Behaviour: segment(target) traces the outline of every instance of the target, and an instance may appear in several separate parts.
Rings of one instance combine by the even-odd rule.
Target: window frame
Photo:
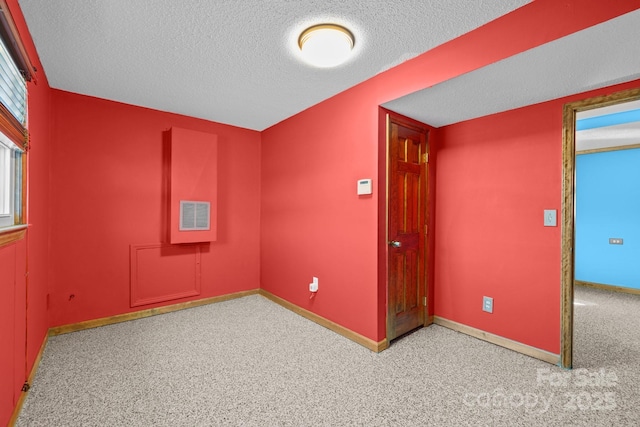
[[[22,204],[24,195],[22,176],[23,170],[22,159],[24,152],[17,147],[4,133],[0,131],[0,164],[0,183],[0,229],[17,225],[21,225],[23,217],[23,208]]]
[[[15,198],[14,195],[15,184],[14,167],[13,148],[8,146],[1,141],[0,142],[0,227],[14,225],[14,219],[11,217],[11,224],[7,224],[7,218],[12,216],[14,209]],[[0,140],[4,135],[0,131]]]
[[[0,247],[11,243],[24,237],[24,230],[27,226],[26,204],[27,198],[27,161],[29,145],[28,120],[28,104],[26,107],[24,124],[20,122],[9,110],[5,105],[0,102],[0,132],[16,146],[10,148],[13,163],[10,174],[13,182],[14,194],[10,195],[13,200],[13,208],[10,213],[14,216],[12,225],[0,225]],[[35,82],[35,71],[20,37],[6,0],[0,0],[0,36],[12,60],[24,79],[25,83]],[[28,86],[25,95],[25,105],[28,98]],[[18,161],[15,155],[18,151],[20,154]],[[3,146],[9,146],[4,141]]]

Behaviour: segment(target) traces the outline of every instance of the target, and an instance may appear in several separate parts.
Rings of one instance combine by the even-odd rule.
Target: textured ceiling
[[[482,25],[525,4],[531,0],[389,0],[385,1],[357,0],[220,0],[216,1],[204,0],[18,0],[20,4],[51,86],[63,90],[186,115],[257,130],[262,130],[406,60]],[[308,25],[330,21],[347,26],[355,35],[356,45],[352,59],[336,69],[315,69],[300,61],[295,50],[298,35]]]
[[[437,127],[545,101],[610,85],[640,78],[640,9],[503,60],[469,73],[387,103],[385,107],[431,125]]]

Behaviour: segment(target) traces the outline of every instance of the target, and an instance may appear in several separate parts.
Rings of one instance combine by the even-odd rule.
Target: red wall
[[[378,170],[378,148],[385,140],[379,136],[379,105],[402,96],[609,19],[640,7],[640,1],[610,3],[594,0],[575,0],[571,1],[537,0],[505,16],[356,86],[264,131],[262,141],[261,285],[264,289],[375,341],[381,341],[385,336],[386,308],[386,284],[376,278],[379,271],[386,278],[385,266],[379,263],[377,227],[382,218],[378,207],[384,202],[377,192],[386,179]],[[534,187],[539,199],[537,203],[560,201],[559,165],[555,157],[540,159],[539,171],[548,183],[554,175],[559,178],[550,192],[542,191],[540,182],[526,181]],[[560,329],[547,330],[527,330],[517,336],[524,342],[557,350]],[[558,314],[560,278],[558,273],[552,282],[544,283],[544,294],[551,296],[542,311]],[[355,183],[358,178],[374,178],[374,195],[370,198],[356,197]],[[560,263],[557,248],[553,256],[547,251],[542,268],[547,278]],[[313,276],[319,276],[319,293],[309,300],[308,284]],[[537,239],[529,244],[548,248],[550,242],[539,233],[524,231]],[[519,218],[502,225],[509,230],[517,230],[523,220]],[[506,159],[515,158],[524,148],[514,147]],[[430,141],[436,148],[440,141],[437,132]],[[502,262],[493,260],[491,266],[500,269]],[[440,203],[441,194],[437,191],[435,206]],[[435,292],[439,292],[440,284],[436,279]],[[509,170],[503,170],[502,177],[509,176]],[[518,318],[504,318],[513,324]],[[559,233],[554,243],[559,248]]]
[[[37,73],[37,83],[28,83],[30,148],[28,155],[28,198],[27,219],[29,226],[27,234],[28,246],[28,310],[27,329],[28,349],[28,373],[41,347],[48,328],[47,298],[50,273],[50,236],[51,198],[50,174],[51,164],[51,117],[50,98],[51,90],[43,73]]]
[[[573,96],[452,125],[438,129],[438,149],[435,268],[436,281],[435,298],[435,315],[486,331],[554,353],[559,353],[561,248],[561,219],[559,214],[557,227],[543,227],[543,209],[554,209],[561,213],[562,169],[562,116],[565,103],[640,87],[640,79],[633,82]],[[483,296],[494,297],[494,313],[490,314],[481,311]]]
[[[51,237],[53,276],[50,288],[50,326],[56,326],[134,311],[130,306],[130,245],[159,244],[167,240],[166,133],[173,126],[217,135],[218,141],[218,241],[201,245],[201,295],[135,308],[139,310],[156,306],[259,288],[259,255],[260,133],[249,130],[55,90],[52,95],[54,116],[54,151],[52,155],[52,185],[56,194],[52,202],[53,224]]]
[[[30,373],[48,329],[46,298],[48,293],[50,208],[49,199],[49,176],[51,137],[50,88],[20,10],[17,0],[6,0],[23,43],[34,66],[39,70],[35,74],[35,81],[27,83],[28,97],[28,125],[30,137],[28,158],[27,220],[29,227],[25,239],[0,249],[0,283],[0,305],[3,319],[0,323],[0,376],[2,384],[0,388],[0,425],[5,425],[11,416],[14,406],[21,394],[20,389]]]
[[[377,178],[377,135],[378,107],[362,108],[362,100],[367,94],[359,88],[355,88],[310,109],[263,132],[262,159],[262,171],[261,284],[264,289],[370,338],[377,339],[378,307],[376,290],[377,274],[376,266],[377,242],[377,188],[381,184]],[[374,195],[370,196],[357,196],[355,183],[362,178],[373,178]],[[307,286],[314,275],[319,278],[319,291],[312,300]]]
[[[15,404],[14,399],[14,384],[13,379],[15,371],[14,361],[17,353],[14,338],[16,330],[14,325],[16,316],[15,309],[15,264],[16,258],[15,245],[0,248],[0,266],[2,274],[0,274],[0,291],[3,295],[0,299],[0,343],[2,343],[0,350],[0,376],[3,380],[0,383],[0,421],[1,425],[6,425],[10,417]],[[24,356],[24,350],[20,353]]]
[[[21,387],[25,379],[25,346],[26,292],[25,278],[26,240],[22,239],[12,244],[0,247],[0,266],[2,273],[0,277],[0,291],[3,295],[0,299],[0,379],[0,425],[6,425],[19,395]]]
[[[438,164],[436,184],[437,203],[436,208],[435,315],[556,353],[559,353],[560,287],[560,253],[561,227],[542,227],[543,209],[555,209],[561,212],[562,140],[562,103],[553,102],[508,112],[439,129]],[[494,297],[494,313],[490,314],[481,311],[483,296]]]

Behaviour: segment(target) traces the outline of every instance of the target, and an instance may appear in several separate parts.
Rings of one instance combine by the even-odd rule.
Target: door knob
[[[390,245],[395,248],[399,248],[402,245],[400,241],[393,240],[389,242],[389,246]]]

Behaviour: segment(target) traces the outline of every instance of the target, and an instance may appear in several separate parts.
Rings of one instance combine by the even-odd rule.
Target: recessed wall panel
[[[152,244],[150,245],[131,245],[130,251],[131,273],[131,307],[145,305],[200,295],[200,245],[182,245]]]

